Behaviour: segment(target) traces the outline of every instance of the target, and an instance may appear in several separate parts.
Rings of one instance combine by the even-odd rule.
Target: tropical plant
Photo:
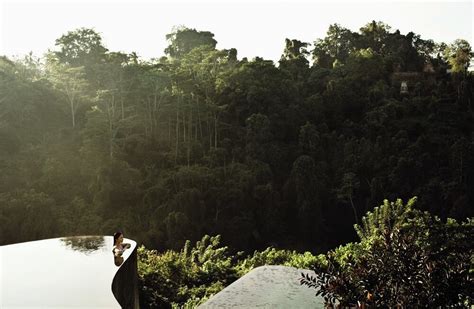
[[[400,199],[395,202],[384,201],[384,204],[370,212],[363,218],[362,225],[354,225],[361,242],[343,246],[331,251],[326,255],[327,261],[318,265],[315,269],[317,277],[303,275],[301,283],[317,290],[317,295],[323,296],[326,302],[344,305],[363,303],[372,307],[452,307],[465,306],[472,303],[472,292],[474,285],[472,260],[474,256],[474,247],[471,240],[474,235],[474,225],[472,219],[460,224],[451,218],[444,222],[438,218],[414,208],[416,198],[412,198],[406,205]]]

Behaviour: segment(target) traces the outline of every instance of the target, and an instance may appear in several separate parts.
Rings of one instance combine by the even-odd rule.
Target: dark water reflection
[[[123,256],[115,255],[114,258],[114,264],[117,266],[121,266],[119,265],[123,264],[124,260]]]
[[[125,241],[133,246],[122,255],[123,260],[118,261],[112,252],[113,244],[113,236],[87,236],[85,237],[68,237],[29,242],[4,246],[0,246],[0,308],[120,308],[120,307],[112,292],[111,287],[113,279],[123,261],[127,259],[136,246],[134,241],[127,239]]]
[[[100,249],[105,249],[105,241],[104,236],[75,236],[62,238],[59,240],[65,245],[73,250],[81,252],[87,254],[89,254]]]

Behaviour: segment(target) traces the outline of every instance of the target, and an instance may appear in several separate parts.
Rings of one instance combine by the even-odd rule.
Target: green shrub
[[[170,308],[174,306],[180,306],[196,304],[216,293],[238,278],[233,265],[232,257],[228,252],[227,247],[219,247],[220,236],[211,237],[206,235],[192,247],[189,241],[186,241],[184,248],[178,252],[169,250],[161,254],[154,250],[148,250],[141,246],[138,250],[138,266],[141,296],[140,294],[141,308]]]
[[[268,248],[261,252],[255,251],[252,256],[245,258],[242,252],[238,253],[234,256],[230,255],[227,247],[220,246],[220,236],[211,237],[206,235],[192,247],[190,242],[186,241],[184,248],[178,252],[169,250],[161,254],[154,250],[148,250],[142,246],[138,249],[138,265],[140,289],[140,298],[141,308],[194,308],[206,300],[255,267],[266,265],[283,265],[301,268],[312,268],[318,261],[320,264],[325,255],[315,256],[308,252],[301,254],[293,251]]]
[[[265,250],[260,252],[256,250],[253,255],[240,261],[236,267],[238,271],[239,276],[242,276],[251,270],[257,267],[267,265],[281,265],[305,269],[314,268],[316,263],[321,263],[325,255],[315,256],[309,252],[301,253],[297,253],[296,251],[284,250],[280,250],[270,247]]]
[[[474,286],[472,271],[474,225],[472,219],[460,224],[451,218],[444,222],[428,213],[413,209],[416,199],[411,199],[405,206],[400,199],[391,203],[387,201],[364,218],[361,226],[356,225],[355,228],[360,238],[360,242],[339,247],[326,255],[327,263],[317,264],[315,269],[319,277],[304,276],[301,281],[304,284],[317,289],[317,295],[322,295],[328,303],[353,304],[358,302],[375,307],[393,307],[400,306],[409,308],[414,307],[462,307],[472,303],[472,293]]]

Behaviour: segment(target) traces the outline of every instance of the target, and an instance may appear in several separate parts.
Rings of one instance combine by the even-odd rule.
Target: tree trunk
[[[218,116],[216,112],[214,115],[214,146],[216,150],[217,148],[218,132]]]
[[[156,137],[157,125],[156,115],[157,113],[157,96],[155,92],[153,100],[153,109],[152,120],[154,129],[151,136]]]
[[[121,119],[124,120],[124,101],[123,96],[122,94],[120,98],[121,108]]]
[[[199,106],[199,97],[197,100],[197,108],[198,118],[198,122],[200,134],[200,138],[201,142],[203,140],[203,136],[202,125],[200,113]]]
[[[176,109],[176,130],[175,128],[176,140],[175,157],[175,161],[176,163],[178,159],[179,147],[179,97],[178,97]]]
[[[171,113],[168,117],[168,138],[169,144],[170,150],[172,146],[171,131]]]
[[[186,145],[186,113],[185,108],[182,113],[183,132],[183,145]]]
[[[190,114],[188,118],[189,120],[188,128],[189,128],[188,140],[187,155],[187,163],[189,167],[190,165],[190,156],[192,144],[192,127],[193,129],[192,123],[193,119],[192,106],[190,109]]]
[[[114,134],[113,129],[114,131],[113,124],[113,117],[114,107],[113,109],[114,101],[114,97],[112,96],[110,104],[107,104],[107,113],[109,128],[109,157],[112,161],[113,157],[113,144]]]
[[[69,89],[69,87],[66,87],[66,93],[70,106],[71,110],[72,124],[73,130],[75,127],[75,113],[76,109],[75,100],[75,94],[73,90]]]
[[[70,100],[71,113],[72,117],[72,127],[75,128],[75,114],[74,101],[72,100]]]
[[[358,217],[356,209],[353,203],[352,196],[353,195],[349,195],[349,199],[354,213],[355,219],[356,224],[358,224]]]
[[[209,120],[210,116],[208,113],[208,116],[206,120],[207,124],[209,139],[209,150],[213,149],[212,148],[212,137],[211,126]]]

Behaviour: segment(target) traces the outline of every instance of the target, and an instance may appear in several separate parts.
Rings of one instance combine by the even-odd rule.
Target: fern
[[[390,202],[385,199],[382,205],[374,208],[373,212],[369,212],[362,219],[361,225],[357,224],[353,225],[361,241],[369,241],[383,236],[391,232],[395,229],[402,227],[403,224],[407,222],[411,215],[413,210],[413,206],[418,198],[414,197],[407,202],[405,205],[402,200],[398,199],[394,202]]]

